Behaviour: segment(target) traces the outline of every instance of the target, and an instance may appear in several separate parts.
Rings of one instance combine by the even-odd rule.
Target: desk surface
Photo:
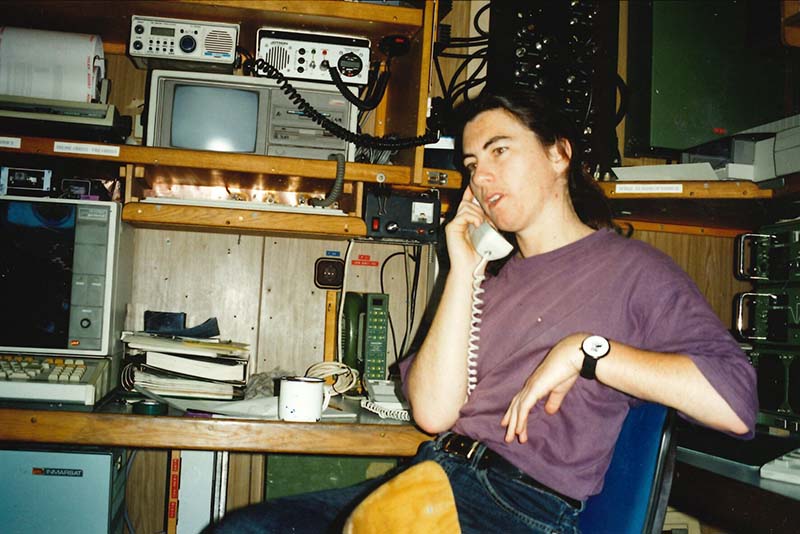
[[[759,433],[751,440],[741,440],[707,429],[683,423],[677,429],[678,448],[677,455],[678,461],[712,472],[729,479],[735,480],[766,491],[778,494],[800,501],[800,485],[760,477],[760,466],[788,452],[800,448],[800,439],[779,437]]]
[[[93,413],[14,409],[0,409],[0,441],[83,445],[116,446],[141,448],[220,450],[248,452],[329,454],[376,456],[411,456],[415,453],[419,444],[432,438],[410,424],[337,422],[293,423],[278,421],[138,415],[123,413]]]
[[[741,441],[706,429],[690,428],[679,428],[677,460],[670,497],[670,505],[715,527],[734,533],[794,534],[798,531],[795,517],[800,506],[800,486],[761,478],[759,472],[760,464],[778,456],[785,450],[791,450],[797,446],[795,440],[786,440],[770,453],[776,445],[771,437],[759,434],[753,441]]]

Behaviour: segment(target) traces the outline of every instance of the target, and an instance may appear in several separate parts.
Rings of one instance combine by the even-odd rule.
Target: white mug
[[[278,411],[279,419],[286,421],[305,422],[312,422],[319,421],[322,413],[328,406],[331,396],[329,388],[325,386],[325,381],[320,378],[300,376],[282,377],[280,384]]]

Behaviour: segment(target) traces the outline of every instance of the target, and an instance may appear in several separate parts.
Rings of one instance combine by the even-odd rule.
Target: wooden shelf
[[[198,206],[170,205],[147,202],[130,202],[123,207],[122,219],[136,226],[142,227],[173,228],[187,230],[287,235],[298,237],[321,237],[346,239],[366,236],[366,223],[358,217],[279,212]]]
[[[253,155],[232,154],[217,152],[156,148],[128,145],[116,145],[93,142],[18,136],[7,136],[20,139],[20,149],[0,146],[0,153],[9,153],[95,160],[154,167],[195,168],[222,171],[232,171],[266,175],[291,176],[334,180],[336,172],[336,162],[324,160],[312,160]],[[405,166],[377,165],[358,163],[347,163],[345,180],[350,181],[411,185],[411,169]],[[99,146],[106,150],[118,149],[118,155],[114,155],[71,152],[55,152],[54,147],[56,142],[61,142]],[[438,187],[458,187],[460,181],[451,179],[451,183]]]
[[[598,182],[601,188],[609,199],[635,199],[673,198],[688,199],[768,199],[773,197],[772,190],[759,188],[754,182],[746,181],[725,181],[713,182],[691,181],[646,181],[616,181],[614,182]],[[680,191],[674,191],[679,187]]]
[[[766,223],[770,212],[769,203],[773,202],[778,193],[770,189],[761,189],[756,183],[748,181],[725,181],[711,182],[693,181],[647,182],[618,181],[614,182],[603,182],[599,184],[608,199],[614,216],[623,226],[630,223],[635,229],[674,233],[730,237],[752,230]]]
[[[131,14],[234,23],[240,23],[243,35],[254,35],[259,26],[269,26],[358,35],[368,37],[375,46],[380,38],[388,34],[397,33],[413,36],[423,25],[423,9],[340,1],[254,0],[140,0],[133,1],[80,0],[29,0],[15,3],[14,8],[4,10],[3,25],[33,27],[55,31],[100,34],[107,51],[114,53],[124,53],[128,40]],[[255,43],[241,42],[251,48]]]
[[[421,443],[432,438],[409,424],[363,424],[330,422],[296,423],[252,419],[202,418],[132,415],[128,414],[0,409],[0,439],[28,443],[46,443],[77,444],[147,448],[245,451],[279,453],[326,454],[377,456],[413,456]]]
[[[369,38],[376,60],[385,57],[378,49],[379,40],[388,35],[403,35],[409,38],[410,48],[407,54],[395,58],[392,63],[392,76],[382,108],[374,114],[375,120],[373,135],[392,135],[403,138],[419,136],[425,132],[431,54],[436,5],[432,0],[416,0],[411,8],[337,0],[138,0],[112,2],[99,0],[27,0],[7,3],[3,19],[5,25],[47,30],[100,35],[111,63],[117,65],[126,53],[132,15],[155,16],[181,19],[235,23],[240,25],[239,45],[255,54],[255,32],[263,26],[308,32],[334,33]],[[121,147],[118,161],[128,164],[205,168],[219,170],[331,179],[335,177],[335,164],[331,162],[306,162],[299,165],[297,159],[268,158],[186,151],[157,151],[140,147]],[[401,150],[393,159],[394,166],[349,165],[346,180],[395,184],[422,185],[422,146]],[[120,84],[112,92],[113,103],[121,110],[136,109],[144,95],[125,93],[121,88],[142,83],[144,79],[114,71],[112,82]],[[34,152],[53,155],[47,147],[34,148]]]
[[[336,179],[336,162],[331,161],[158,148],[14,135],[0,149],[0,155],[13,163],[34,161],[42,167],[57,159],[53,167],[76,169],[78,174],[125,177],[126,187],[123,219],[136,226],[178,228],[192,230],[345,238],[366,236],[366,225],[359,216],[363,184],[377,184],[426,189],[458,189],[462,183],[458,174],[443,178],[435,171],[432,180],[422,166],[423,147],[400,150],[390,165],[346,163],[344,191],[339,204],[350,216],[333,216],[144,202],[138,201],[167,188],[223,188],[236,196],[236,188],[278,195],[319,196]],[[121,110],[137,109],[145,88],[145,77],[125,59],[132,15],[137,15],[235,23],[240,25],[240,45],[254,53],[256,30],[262,26],[365,37],[371,40],[376,59],[384,56],[376,48],[385,35],[401,34],[410,37],[410,51],[392,62],[392,79],[381,111],[375,114],[373,135],[416,136],[424,133],[436,4],[431,0],[416,0],[413,8],[334,0],[136,0],[117,2],[94,0],[17,0],[4,15],[4,25],[101,35],[117,88],[110,99]],[[83,150],[55,151],[55,143],[64,142]]]
[[[722,227],[718,227],[698,222],[697,224],[677,224],[673,223],[642,220],[634,218],[615,218],[614,222],[622,228],[632,227],[634,231],[648,231],[679,234],[686,235],[703,235],[707,236],[732,238],[751,230],[751,228],[741,227],[732,228]]]

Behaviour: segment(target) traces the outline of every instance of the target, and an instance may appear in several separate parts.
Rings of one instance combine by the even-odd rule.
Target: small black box
[[[366,192],[365,199],[364,215],[368,237],[389,238],[426,242],[437,242],[439,237],[441,204],[437,191],[432,191],[420,193],[398,192],[387,189],[380,189]]]

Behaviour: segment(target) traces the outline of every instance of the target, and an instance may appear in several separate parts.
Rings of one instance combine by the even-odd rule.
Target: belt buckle
[[[473,454],[474,454],[478,447],[480,443],[480,442],[476,440],[474,441],[473,441],[472,445],[466,455],[466,460],[471,460]]]
[[[455,434],[451,433],[450,434],[445,436],[441,443],[441,449],[447,452],[450,452],[450,447],[455,436]]]
[[[463,457],[468,460],[471,460],[481,442],[473,439],[469,450],[464,453],[462,447],[455,446],[455,442],[463,436],[453,433],[445,437],[445,438],[442,442],[442,449],[450,453]]]

